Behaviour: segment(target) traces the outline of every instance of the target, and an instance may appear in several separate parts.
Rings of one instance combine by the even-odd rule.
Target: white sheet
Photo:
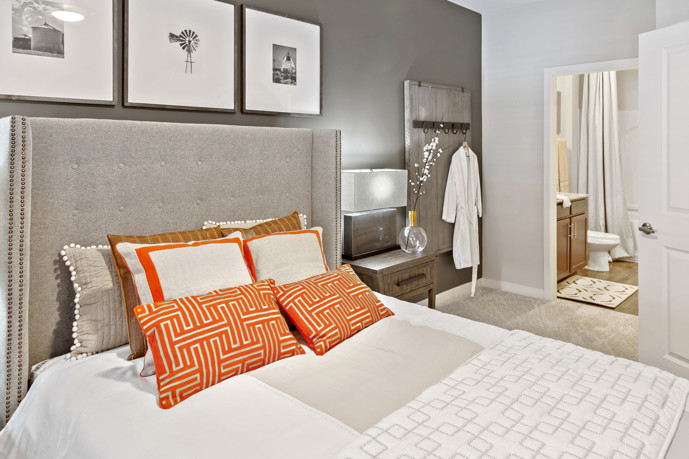
[[[78,361],[57,361],[36,377],[36,381],[8,424],[0,434],[0,457],[9,458],[142,458],[160,457],[173,458],[205,457],[272,458],[322,458],[332,456],[360,434],[341,422],[253,378],[250,373],[232,378],[197,394],[170,410],[161,410],[157,404],[157,390],[154,377],[143,378],[139,376],[143,359],[127,362],[128,349],[123,347]],[[485,346],[492,345],[508,332],[500,328],[430,311],[424,307],[381,296],[384,303],[395,312],[397,318],[458,334]],[[318,359],[311,352],[291,359]]]
[[[324,457],[333,453],[356,432],[330,417],[246,375],[236,377],[207,389],[170,410],[161,410],[157,404],[157,391],[154,377],[144,378],[137,375],[140,364],[127,361],[128,349],[123,348],[76,362],[65,361],[39,376],[27,397],[0,435],[0,457],[61,458],[148,458],[155,457],[178,458],[206,457]]]

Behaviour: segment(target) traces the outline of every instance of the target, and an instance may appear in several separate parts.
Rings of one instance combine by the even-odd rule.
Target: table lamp
[[[361,169],[359,170],[342,170],[342,177],[343,245],[343,254],[345,258],[356,259],[397,248],[397,207],[407,207],[407,171],[396,169]]]

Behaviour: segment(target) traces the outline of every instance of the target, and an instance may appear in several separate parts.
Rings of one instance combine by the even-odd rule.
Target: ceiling
[[[543,0],[448,0],[451,2],[477,12],[483,14],[490,14],[514,7],[518,7],[538,2]]]

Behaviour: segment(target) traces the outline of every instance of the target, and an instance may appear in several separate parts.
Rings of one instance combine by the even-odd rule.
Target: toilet
[[[620,237],[615,234],[593,231],[588,230],[587,233],[587,241],[589,249],[588,263],[585,269],[596,271],[609,271],[609,262],[610,256],[608,252],[620,244]]]

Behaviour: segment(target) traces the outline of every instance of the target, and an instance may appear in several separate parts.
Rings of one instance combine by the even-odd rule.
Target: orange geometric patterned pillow
[[[394,315],[389,309],[384,306],[367,286],[361,282],[349,265],[343,265],[335,270],[297,282],[273,287],[278,301],[304,338],[317,355],[322,355],[341,342],[383,318]]]
[[[156,370],[160,407],[166,409],[207,388],[233,376],[241,374],[284,358],[306,353],[289,331],[276,305],[271,280],[215,291],[208,294],[137,306],[134,311],[151,348]]]

